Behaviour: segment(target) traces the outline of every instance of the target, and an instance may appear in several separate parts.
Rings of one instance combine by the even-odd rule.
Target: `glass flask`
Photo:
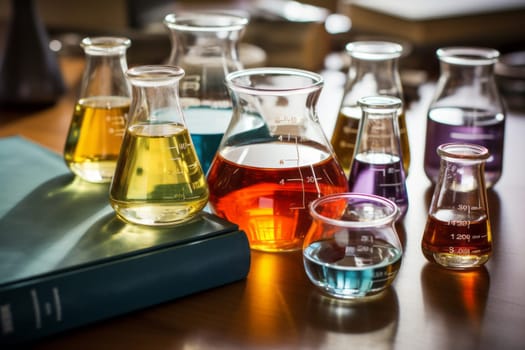
[[[170,225],[189,220],[205,207],[208,199],[208,186],[185,122],[178,95],[178,83],[185,73],[179,66],[137,66],[127,71],[127,76],[131,83],[133,96],[129,118],[115,172],[110,188],[110,203],[119,216],[127,222],[151,226]]]
[[[379,293],[391,285],[396,276],[402,262],[402,246],[395,228],[395,222],[399,214],[399,208],[395,203],[383,197],[369,194],[353,193],[339,193],[322,197],[310,203],[310,212],[313,218],[313,222],[303,243],[303,260],[306,273],[312,283],[331,296],[348,299],[365,297]]]
[[[400,208],[401,213],[400,218],[404,216],[408,208],[408,199],[402,155],[400,151],[400,137],[397,112],[401,107],[402,102],[399,98],[388,96],[371,96],[358,99],[358,105],[362,111],[362,117],[357,137],[356,146],[349,176],[349,191],[358,192],[378,195],[389,199],[396,203]]]
[[[130,45],[130,40],[126,38],[114,37],[90,37],[82,39],[81,46],[84,50],[86,62],[81,83],[79,98],[76,103],[65,144],[64,155],[65,162],[74,174],[87,181],[97,183],[105,183],[110,182],[114,172],[117,159],[119,154],[130,104],[131,89],[125,75],[127,68],[126,51]]]
[[[438,180],[440,165],[440,159],[436,151],[437,147],[442,144],[452,142],[462,142],[478,144],[485,147],[489,150],[490,156],[486,163],[485,178],[486,187],[492,187],[500,178],[502,170],[505,118],[505,109],[494,78],[494,68],[499,56],[499,52],[489,48],[459,47],[448,47],[437,50],[441,73],[427,116],[426,137],[424,161],[424,169],[427,176],[434,184]]]
[[[439,176],[434,191],[422,240],[422,248],[424,256],[430,261],[451,269],[464,269],[481,266],[489,259],[492,252],[492,238],[488,210],[487,197],[484,174],[485,163],[489,158],[488,149],[480,145],[459,143],[449,143],[438,146],[437,152],[441,160]]]
[[[301,249],[304,237],[311,223],[311,217],[308,212],[308,203],[322,195],[346,191],[348,187],[344,172],[333,154],[333,150],[320,125],[315,108],[324,82],[320,75],[303,70],[284,68],[253,68],[231,73],[226,77],[226,83],[231,93],[233,104],[233,116],[208,173],[208,182],[210,189],[210,207],[217,215],[237,224],[246,232],[252,249],[267,251],[288,251]]]
[[[164,23],[170,31],[172,46],[169,63],[185,69],[185,76],[180,83],[180,96],[188,127],[199,158],[205,173],[207,172],[224,133],[231,119],[232,109],[231,100],[224,82],[227,74],[243,68],[238,52],[238,43],[248,22],[247,18],[233,14],[206,12],[189,12],[178,14],[168,14],[164,19]]]
[[[357,102],[360,97],[379,95],[387,95],[396,97],[403,101],[403,93],[401,81],[398,69],[398,60],[403,51],[402,46],[396,43],[380,41],[358,41],[347,44],[346,51],[351,58],[351,62],[344,91],[343,97],[331,140],[335,152],[344,170],[348,174],[352,163],[360,119],[362,114]],[[405,174],[408,175],[410,160],[410,152],[404,105],[402,104],[398,112],[401,146]]]

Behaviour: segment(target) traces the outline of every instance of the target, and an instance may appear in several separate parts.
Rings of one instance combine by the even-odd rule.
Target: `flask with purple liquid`
[[[382,95],[360,98],[358,104],[362,110],[362,118],[359,127],[354,155],[350,169],[349,182],[349,191],[377,195],[391,200],[399,207],[401,214],[399,218],[404,216],[408,208],[408,199],[405,181],[406,176],[404,171],[402,154],[400,146],[400,135],[397,112],[402,105],[402,101],[396,97]]]
[[[429,107],[427,119],[425,153],[424,158],[424,169],[427,176],[432,182],[436,182],[439,174],[440,160],[436,152],[439,145],[451,142],[463,142],[480,145],[486,147],[491,155],[486,163],[485,174],[485,182],[487,187],[493,186],[499,179],[502,173],[502,160],[504,141],[505,109],[494,78],[493,68],[499,57],[499,51],[488,48],[462,47],[448,47],[437,50],[441,73],[433,99]]]

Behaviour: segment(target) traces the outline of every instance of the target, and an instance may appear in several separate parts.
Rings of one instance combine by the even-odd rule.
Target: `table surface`
[[[488,194],[494,247],[492,259],[482,269],[466,272],[449,271],[426,262],[419,248],[433,188],[422,169],[426,110],[434,84],[427,84],[420,87],[421,99],[410,104],[406,116],[412,155],[412,162],[407,183],[410,205],[408,212],[398,229],[404,240],[405,251],[401,268],[393,286],[379,297],[360,303],[334,300],[319,293],[308,280],[303,268],[301,253],[271,253],[253,252],[250,272],[245,280],[68,332],[42,341],[34,346],[38,349],[143,349],[148,348],[193,349],[349,349],[525,349],[525,259],[521,252],[523,242],[525,185],[524,181],[525,113],[509,111],[506,128],[503,177]],[[62,152],[83,68],[83,60],[76,58],[62,58],[60,62],[69,90],[55,105],[46,109],[29,111],[0,111],[0,137],[19,134],[57,152]],[[322,126],[329,135],[332,131],[344,74],[327,71],[325,85],[318,108]]]

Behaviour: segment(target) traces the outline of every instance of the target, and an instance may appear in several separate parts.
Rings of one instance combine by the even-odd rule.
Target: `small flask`
[[[451,269],[466,269],[480,266],[488,260],[492,252],[492,243],[491,230],[489,218],[484,173],[485,162],[489,159],[489,153],[486,147],[473,144],[453,143],[439,145],[437,152],[441,160],[439,176],[434,191],[422,240],[422,248],[424,256],[430,261]]]
[[[224,82],[227,74],[244,68],[239,58],[238,45],[249,19],[239,15],[216,12],[186,12],[168,14],[164,19],[164,23],[170,31],[170,37],[172,44],[169,64],[181,67],[186,73],[180,84],[180,96],[190,134],[204,171],[206,173],[212,161],[224,133],[231,119],[232,111],[231,100]]]
[[[127,76],[132,86],[133,97],[130,109],[130,114],[115,172],[110,188],[110,202],[119,217],[128,222],[151,226],[170,225],[189,220],[205,207],[208,199],[208,186],[185,123],[178,95],[178,83],[185,73],[180,67],[168,66],[137,66],[127,71]]]
[[[404,50],[401,45],[392,42],[376,41],[359,41],[347,44],[346,51],[351,60],[342,101],[331,140],[335,152],[344,170],[348,175],[354,152],[358,129],[362,114],[357,102],[360,97],[378,95],[387,95],[396,97],[403,101],[403,93],[401,81],[398,69],[398,60]],[[398,112],[400,133],[401,149],[403,157],[403,168],[407,176],[410,163],[410,152],[404,107],[403,103]]]
[[[68,166],[74,174],[89,182],[98,183],[105,183],[110,182],[114,172],[121,145],[130,103],[130,88],[125,75],[127,68],[126,51],[130,45],[130,40],[126,38],[114,37],[90,37],[82,39],[81,46],[85,52],[86,63],[80,89],[80,96],[76,103],[64,150],[64,158]]]
[[[401,265],[403,250],[395,226],[395,222],[399,214],[399,206],[386,198],[370,194],[354,193],[337,193],[321,197],[312,202],[309,207],[313,222],[305,238],[303,246],[303,261],[306,273],[312,283],[327,294],[335,297],[351,299],[365,297],[382,292],[393,282]]]
[[[437,180],[440,167],[440,160],[436,152],[438,146],[445,143],[456,142],[462,142],[478,144],[486,147],[491,155],[486,164],[485,175],[485,183],[487,187],[493,186],[500,178],[502,170],[505,118],[505,109],[494,78],[494,68],[499,56],[499,51],[488,48],[462,47],[448,47],[437,50],[437,56],[440,62],[441,73],[433,99],[429,107],[427,118],[424,169],[427,176],[434,184]]]
[[[398,122],[398,111],[401,107],[402,102],[399,98],[388,96],[371,96],[358,99],[358,105],[362,111],[362,117],[357,137],[356,146],[349,177],[349,191],[378,195],[389,199],[398,205],[401,213],[399,219],[405,215],[408,207],[408,200],[402,154],[400,150],[400,136]]]

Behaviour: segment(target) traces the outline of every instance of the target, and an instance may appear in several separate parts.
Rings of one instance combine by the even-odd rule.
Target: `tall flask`
[[[168,66],[137,66],[127,71],[127,75],[131,83],[133,96],[129,118],[115,172],[110,188],[110,202],[119,217],[128,222],[151,226],[171,225],[191,219],[206,205],[208,198],[208,188],[205,177],[186,126],[178,95],[178,83],[185,73],[180,67]]]
[[[392,42],[376,41],[358,41],[346,44],[346,52],[350,56],[351,62],[348,73],[342,101],[331,140],[335,152],[344,170],[348,175],[354,152],[359,125],[362,113],[358,105],[358,99],[365,96],[386,95],[399,98],[403,103],[403,93],[401,81],[398,69],[398,60],[404,50],[401,45]],[[410,149],[407,130],[404,103],[398,111],[398,121],[400,132],[401,150],[403,157],[403,167],[406,175],[408,173],[410,162]]]
[[[238,52],[238,43],[248,22],[247,18],[232,14],[208,12],[190,12],[178,14],[169,14],[164,18],[164,22],[170,32],[172,47],[169,63],[180,67],[184,69],[185,75],[180,84],[180,97],[191,135],[198,155],[205,173],[209,167],[231,118],[232,110],[231,100],[224,82],[227,74],[243,68]]]
[[[489,149],[490,157],[486,162],[485,175],[485,185],[490,187],[497,183],[502,173],[505,119],[505,109],[494,78],[494,68],[499,56],[499,51],[488,48],[464,47],[448,47],[436,50],[441,72],[437,85],[434,96],[428,110],[424,162],[424,169],[428,178],[435,183],[438,178],[440,166],[440,159],[436,151],[439,145],[451,142],[463,142],[481,145]]]
[[[397,112],[401,107],[402,101],[396,97],[384,96],[360,97],[358,104],[362,111],[362,118],[357,137],[356,146],[349,177],[349,191],[377,195],[391,200],[400,208],[401,218],[406,214],[408,206],[408,197],[406,188],[402,154],[400,148],[400,137]]]
[[[114,172],[121,145],[126,123],[130,102],[131,91],[125,75],[127,68],[126,51],[130,44],[130,39],[118,37],[89,37],[82,40],[81,45],[85,53],[86,63],[81,84],[80,94],[75,106],[64,149],[64,159],[71,171],[81,178],[89,182],[100,183],[110,182]]]
[[[465,143],[449,143],[438,146],[437,152],[440,159],[440,170],[438,180],[435,187],[422,240],[422,249],[426,258],[430,261],[450,269],[466,269],[481,266],[489,259],[492,253],[492,238],[489,218],[486,188],[484,181],[484,171],[485,163],[489,156],[487,148],[477,145]]]
[[[321,127],[315,110],[323,83],[321,75],[302,70],[283,68],[253,68],[230,73],[225,80],[231,91],[234,109],[232,119],[208,173],[208,181],[210,189],[210,208],[218,215],[238,224],[247,234],[252,249],[270,251],[282,251],[299,250],[312,221],[308,208],[310,202],[326,194],[345,192],[348,186],[345,175],[333,154],[333,150]]]

